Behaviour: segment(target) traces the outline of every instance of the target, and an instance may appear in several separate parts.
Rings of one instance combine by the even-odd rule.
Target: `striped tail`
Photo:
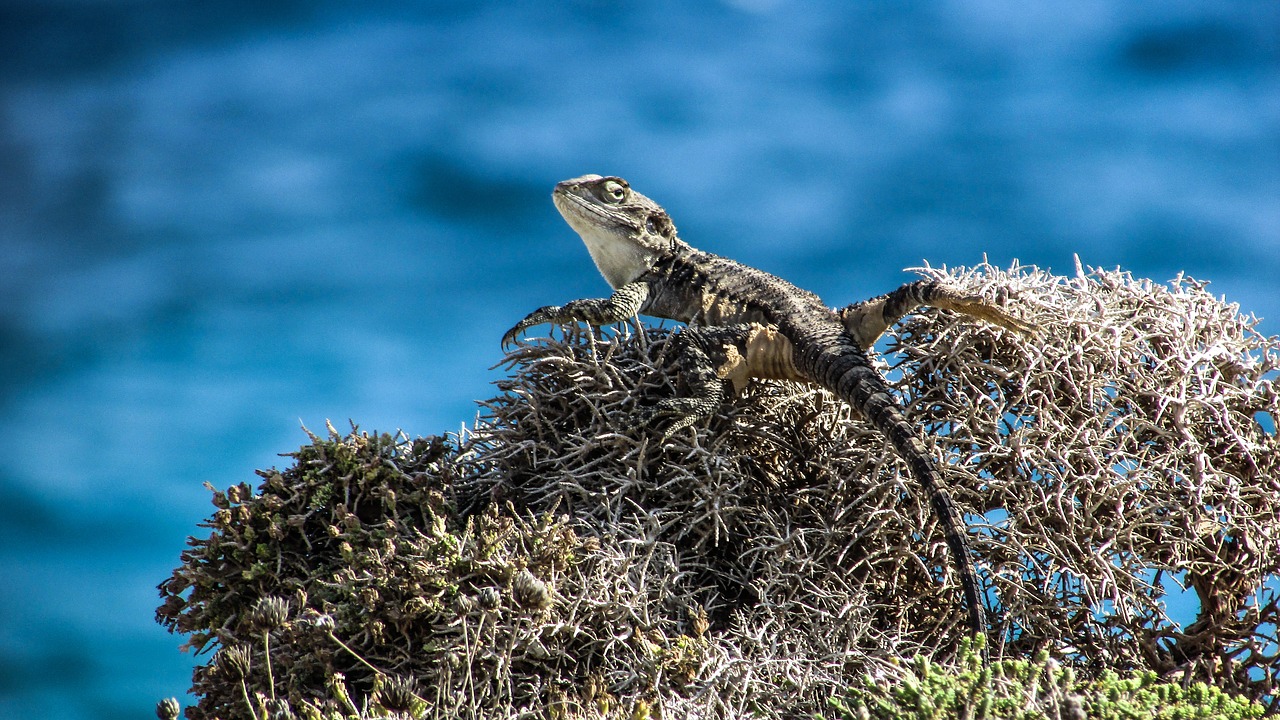
[[[821,375],[826,386],[863,413],[877,429],[886,435],[897,452],[907,463],[911,472],[927,494],[932,508],[943,530],[946,542],[953,556],[967,606],[971,632],[974,636],[985,635],[987,629],[985,606],[979,593],[976,573],[967,539],[967,530],[939,472],[922,441],[907,420],[879,374],[860,351],[855,350],[831,358],[826,372]]]

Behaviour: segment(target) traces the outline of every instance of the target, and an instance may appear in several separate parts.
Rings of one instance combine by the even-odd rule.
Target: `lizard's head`
[[[665,211],[649,198],[631,189],[627,181],[619,177],[604,177],[597,175],[586,175],[558,183],[553,193],[553,202],[566,221],[582,238],[599,270],[612,287],[617,288],[633,281],[650,268],[661,257],[677,250],[684,245],[677,237],[675,226]]]

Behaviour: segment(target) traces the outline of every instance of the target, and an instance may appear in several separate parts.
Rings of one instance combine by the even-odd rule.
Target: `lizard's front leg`
[[[673,420],[663,433],[664,440],[676,432],[711,416],[726,396],[745,387],[752,377],[802,380],[792,361],[792,343],[773,326],[751,323],[725,326],[687,327],[673,338],[680,375],[691,390],[689,396],[663,400],[643,415],[645,423],[666,417]]]
[[[1036,327],[1010,315],[979,296],[963,294],[952,287],[932,280],[920,280],[903,285],[890,293],[847,306],[837,312],[847,330],[863,350],[868,350],[888,327],[921,306],[931,306],[968,315],[1025,335],[1033,335]]]
[[[609,298],[574,300],[562,306],[545,306],[532,312],[504,334],[501,342],[503,349],[513,343],[517,335],[527,328],[544,323],[565,324],[576,322],[585,322],[593,326],[607,325],[632,318],[642,311],[650,293],[649,286],[646,282],[632,282],[617,289]]]

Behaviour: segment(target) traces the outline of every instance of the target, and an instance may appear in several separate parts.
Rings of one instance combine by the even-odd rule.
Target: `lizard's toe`
[[[955,300],[950,305],[951,309],[957,311],[1029,337],[1037,334],[1037,327],[1033,324],[1024,321],[1011,315],[980,297],[972,296]]]
[[[504,351],[514,345],[518,345],[518,337],[529,325],[523,322],[521,322],[509,330],[502,336],[501,343],[501,347]]]
[[[660,435],[664,442],[677,432],[693,425],[711,415],[705,403],[692,398],[674,398],[661,401],[655,405],[643,407],[637,411],[633,417],[636,425],[640,427],[655,427],[665,421],[670,421]]]
[[[555,317],[555,312],[560,308],[553,306],[546,306],[532,312],[505,333],[502,338],[501,345],[504,350],[510,345],[514,344],[519,334],[529,327],[553,321]]]

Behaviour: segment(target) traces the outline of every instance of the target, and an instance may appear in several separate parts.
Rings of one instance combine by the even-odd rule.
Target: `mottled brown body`
[[[889,294],[833,311],[815,295],[772,275],[719,256],[695,250],[678,238],[674,224],[662,208],[618,178],[589,175],[559,183],[552,196],[558,209],[583,240],[602,274],[616,290],[610,298],[577,300],[562,306],[546,306],[533,312],[504,335],[504,346],[525,328],[542,323],[586,322],[592,325],[615,323],[642,314],[689,323],[677,336],[680,368],[692,394],[661,401],[651,413],[653,418],[672,418],[664,437],[710,416],[728,393],[742,388],[752,378],[799,380],[820,384],[860,410],[890,441],[927,494],[955,560],[973,634],[986,633],[985,609],[960,515],[918,432],[912,427],[865,353],[888,326],[924,303],[955,310],[1025,333],[1032,328],[982,300],[926,280],[907,284]]]

